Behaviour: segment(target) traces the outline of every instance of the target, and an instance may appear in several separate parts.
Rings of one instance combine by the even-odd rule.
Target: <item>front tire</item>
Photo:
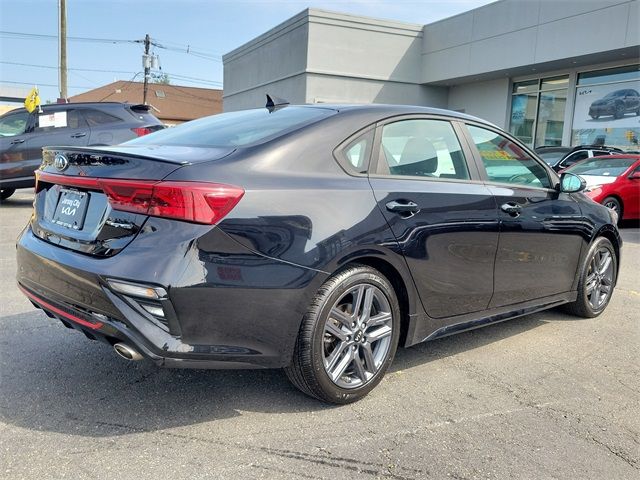
[[[381,381],[395,354],[400,330],[400,311],[398,301],[392,286],[380,272],[367,266],[354,265],[336,274],[325,282],[316,295],[303,319],[295,347],[292,364],[284,369],[291,382],[304,393],[325,402],[343,404],[354,402],[365,396]]]
[[[605,309],[609,302],[613,293],[617,275],[617,259],[614,247],[606,237],[598,237],[593,243],[584,259],[578,284],[578,295],[576,301],[565,305],[565,310],[574,315],[585,318],[591,318],[599,316]]]

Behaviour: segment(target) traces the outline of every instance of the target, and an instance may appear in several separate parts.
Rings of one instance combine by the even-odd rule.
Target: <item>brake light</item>
[[[51,174],[38,171],[37,175],[38,181],[56,184],[98,190],[103,190],[112,208],[116,210],[205,224],[215,224],[224,218],[237,204],[244,194],[244,190],[236,186],[213,183],[180,181],[130,180],[78,177]]]
[[[147,127],[138,127],[130,129],[139,137],[149,134],[153,132],[153,130]]]

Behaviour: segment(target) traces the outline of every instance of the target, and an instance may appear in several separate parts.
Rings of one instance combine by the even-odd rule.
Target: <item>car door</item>
[[[4,180],[28,177],[32,171],[30,167],[26,153],[26,143],[29,136],[27,132],[31,118],[29,114],[25,109],[17,112],[5,115],[0,121],[0,179]]]
[[[515,141],[490,127],[467,124],[470,141],[475,147],[475,154],[481,172],[498,205],[500,218],[500,235],[495,264],[494,294],[490,304],[490,308],[505,306],[567,292],[572,290],[583,243],[582,230],[585,224],[578,203],[568,194],[556,190],[557,177],[549,172],[542,162],[538,161]]]
[[[486,309],[493,292],[493,268],[498,239],[498,222],[495,202],[489,190],[480,180],[475,164],[467,161],[468,153],[459,141],[454,124],[444,118],[407,117],[388,120],[378,126],[369,179],[379,206],[401,247],[426,312],[432,318],[450,317]]]
[[[640,163],[636,163],[636,167],[629,172],[621,183],[620,192],[620,196],[623,201],[623,217],[630,219],[640,219]]]
[[[42,148],[46,146],[87,146],[90,136],[90,130],[85,120],[75,108],[65,109],[66,110],[46,111],[35,115],[35,123],[32,132],[29,134],[27,142],[27,153],[32,168],[32,172],[40,165],[42,158]]]

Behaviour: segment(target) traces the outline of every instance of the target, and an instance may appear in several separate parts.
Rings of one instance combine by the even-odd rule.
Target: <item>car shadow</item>
[[[15,194],[15,196],[10,197],[7,199],[0,201],[0,209],[9,208],[22,208],[26,206],[29,207],[33,205],[34,199],[33,194],[27,195],[23,195]]]
[[[295,389],[281,370],[183,370],[159,368],[147,361],[129,363],[117,357],[108,345],[88,340],[79,332],[69,330],[36,311],[0,318],[0,417],[4,423],[22,428],[91,437],[113,436],[160,430],[241,416],[243,411],[270,413],[290,413],[340,408],[322,403],[306,396]],[[563,314],[553,311],[543,314],[537,314],[399,350],[391,371],[405,370],[524,333],[549,321],[565,319]]]

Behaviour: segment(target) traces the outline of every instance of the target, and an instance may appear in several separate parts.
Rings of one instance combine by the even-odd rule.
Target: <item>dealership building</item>
[[[313,9],[307,9],[224,56],[224,111],[231,111],[264,106],[266,93],[286,99],[291,103],[394,103],[446,108],[478,116],[510,131],[530,146],[550,145],[605,144],[637,151],[640,134],[640,63],[639,0],[503,0],[427,25],[411,24]]]

